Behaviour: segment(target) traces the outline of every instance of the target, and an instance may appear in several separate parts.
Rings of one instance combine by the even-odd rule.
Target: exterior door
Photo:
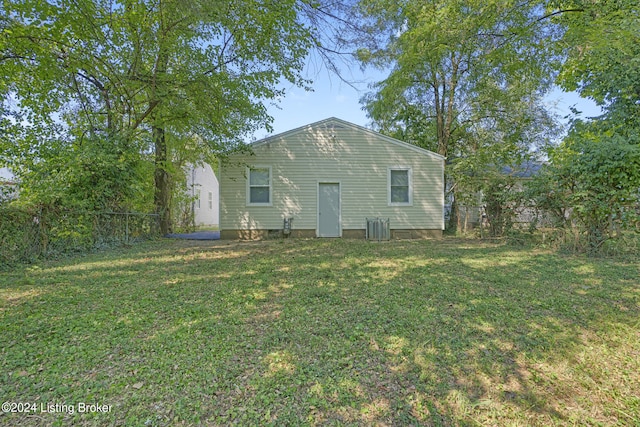
[[[341,217],[340,210],[340,183],[318,183],[318,228],[317,233],[318,237],[341,237],[341,226],[340,221]]]

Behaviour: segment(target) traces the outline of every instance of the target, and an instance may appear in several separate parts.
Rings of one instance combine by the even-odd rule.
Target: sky
[[[274,131],[270,134],[264,129],[257,132],[253,136],[258,139],[288,131],[299,127],[331,117],[335,117],[358,125],[368,127],[369,121],[359,102],[360,98],[369,91],[368,84],[381,80],[384,76],[379,73],[364,74],[359,70],[351,71],[345,78],[361,81],[353,87],[325,70],[319,70],[308,77],[314,80],[312,93],[293,86],[286,88],[285,96],[281,100],[277,107],[270,107],[269,112],[274,119],[273,125]],[[598,116],[601,111],[592,100],[581,98],[576,92],[566,93],[558,89],[547,95],[546,102],[561,118],[570,114],[570,107],[574,106],[583,113],[583,117]]]
[[[360,98],[369,91],[368,85],[384,78],[381,73],[375,71],[364,73],[358,69],[343,70],[343,78],[353,83],[347,83],[315,61],[307,61],[304,77],[313,80],[312,91],[306,91],[302,88],[293,86],[285,87],[285,95],[276,106],[269,108],[269,114],[274,118],[272,135],[281,133],[302,126],[332,117],[338,118],[365,127],[370,121],[359,103]],[[269,135],[265,129],[257,132],[254,136],[259,139],[263,138]]]
[[[4,168],[0,168],[0,180],[5,179],[12,179],[13,177],[13,176],[9,169],[2,167]]]

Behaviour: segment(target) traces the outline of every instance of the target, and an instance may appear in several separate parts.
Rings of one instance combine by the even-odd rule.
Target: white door
[[[340,183],[318,183],[318,229],[317,233],[318,237],[341,237],[340,212]]]

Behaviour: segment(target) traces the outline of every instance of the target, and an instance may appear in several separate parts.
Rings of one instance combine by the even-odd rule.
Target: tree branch
[[[137,129],[140,125],[146,118],[155,108],[160,102],[159,100],[154,100],[149,103],[149,105],[147,109],[142,115],[138,117],[131,128],[131,132]]]
[[[555,16],[565,13],[567,13],[584,12],[585,10],[581,8],[576,8],[578,9],[564,9],[549,13],[537,19],[536,22],[539,22],[552,17]]]

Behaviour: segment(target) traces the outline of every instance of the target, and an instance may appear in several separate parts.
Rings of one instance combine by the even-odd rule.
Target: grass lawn
[[[22,413],[0,413],[0,425],[324,425],[526,426],[531,425],[640,425],[640,262],[636,260],[591,259],[480,242],[459,240],[375,243],[343,240],[285,240],[256,243],[194,242],[163,240],[125,249],[28,267],[0,275],[0,399]]]

